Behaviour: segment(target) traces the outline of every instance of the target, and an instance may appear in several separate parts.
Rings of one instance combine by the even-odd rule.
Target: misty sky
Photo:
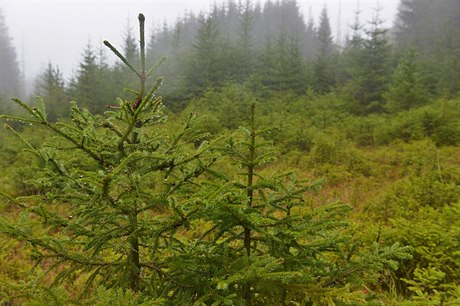
[[[148,33],[153,29],[161,26],[165,21],[171,25],[178,17],[183,16],[188,12],[208,11],[212,4],[226,2],[222,0],[182,1],[175,0],[149,1],[120,1],[62,0],[58,1],[28,0],[0,0],[0,5],[6,18],[6,23],[18,54],[18,61],[24,64],[26,78],[30,80],[38,73],[43,70],[49,61],[58,66],[68,79],[76,69],[81,59],[83,50],[90,40],[93,47],[98,48],[102,46],[102,40],[106,39],[118,46],[120,46],[129,21],[131,28],[137,29],[137,15],[140,11],[145,14]],[[349,30],[349,26],[353,21],[355,11],[357,7],[357,0],[298,0],[299,5],[304,16],[308,18],[310,9],[317,23],[322,6],[327,6],[332,29],[335,36],[337,31],[338,17],[338,8],[341,3],[342,10],[340,31],[343,38]],[[381,14],[387,26],[391,26],[396,13],[399,0],[360,0],[361,17],[363,22],[370,20],[373,12],[378,2],[382,9]]]

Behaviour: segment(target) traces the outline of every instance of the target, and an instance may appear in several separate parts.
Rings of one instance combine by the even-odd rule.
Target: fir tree
[[[167,256],[182,248],[180,239],[174,237],[178,229],[188,224],[189,219],[197,212],[189,207],[197,200],[193,194],[199,184],[194,182],[216,159],[209,152],[210,145],[204,143],[195,151],[191,145],[201,135],[192,128],[194,116],[190,117],[183,129],[172,135],[165,132],[163,125],[165,120],[161,97],[154,95],[162,81],[147,82],[154,70],[145,70],[144,16],[140,13],[140,55],[141,69],[137,70],[124,56],[109,43],[104,42],[138,78],[140,86],[139,91],[130,91],[135,95],[133,99],[124,101],[119,99],[114,111],[98,116],[74,103],[71,109],[71,122],[51,122],[41,101],[34,108],[19,100],[14,100],[31,116],[27,118],[12,118],[35,125],[43,126],[56,134],[60,141],[36,148],[23,138],[26,145],[44,164],[35,183],[40,190],[39,194],[19,199],[7,198],[28,216],[26,223],[18,223],[2,218],[0,222],[0,232],[30,244],[34,260],[39,264],[45,261],[51,264],[51,270],[58,270],[53,283],[73,282],[75,274],[85,279],[87,292],[91,294],[95,284],[108,288],[120,288],[129,292],[141,292],[145,302],[152,304],[164,289],[164,278],[168,279]],[[93,64],[95,59],[91,52],[87,52],[87,62]],[[73,154],[78,157],[78,161],[74,161]],[[9,126],[16,135],[21,136]]]
[[[100,66],[100,62],[96,53],[89,42],[83,53],[83,58],[80,64],[75,77],[69,84],[69,96],[74,100],[91,111],[101,113],[106,109],[106,105],[109,104],[108,98],[105,94],[103,82],[107,80],[100,78],[102,74],[101,69],[105,68]]]
[[[203,16],[200,22],[200,26],[197,33],[195,45],[193,45],[194,51],[194,55],[187,76],[190,91],[195,92],[199,90],[222,82],[224,75],[223,49],[222,44],[220,27],[216,18],[217,8],[215,8],[212,15],[205,17]]]
[[[307,23],[305,37],[304,52],[304,56],[309,60],[313,59],[315,55],[317,55],[318,51],[317,30],[314,22],[314,18],[310,7],[310,11]]]
[[[304,93],[306,86],[305,67],[299,44],[299,37],[288,37],[286,33],[281,33],[275,41],[267,40],[265,49],[259,61],[259,65],[258,69],[259,73],[259,77],[263,85],[267,86],[269,89],[277,91],[288,90],[292,90],[297,93]]]
[[[0,96],[7,98],[14,96],[18,96],[21,91],[21,72],[17,60],[16,51],[8,34],[8,30],[3,13],[0,7],[0,75]]]
[[[135,86],[138,80],[136,80],[136,76],[131,73],[129,67],[128,67],[122,63],[116,63],[114,67],[110,70],[114,70],[111,73],[106,70],[105,62],[98,65],[99,74],[111,74],[111,78],[115,86],[112,87],[112,91],[114,88],[118,92],[126,88],[131,88]],[[129,62],[135,67],[139,67],[139,52],[137,44],[135,34],[134,36],[133,31],[128,22],[128,24],[125,30],[122,49],[123,51],[123,55],[126,59]],[[123,98],[127,98],[130,96],[124,93]],[[106,78],[102,78],[103,80]]]
[[[63,77],[58,67],[55,68],[51,63],[49,63],[46,70],[39,76],[36,86],[36,94],[42,97],[48,110],[48,117],[51,122],[55,122],[59,118],[67,117],[69,109],[68,99],[66,94],[66,90]]]
[[[364,39],[362,31],[363,31],[363,26],[360,21],[360,17],[361,11],[356,10],[354,23],[350,27],[351,31],[351,35],[347,35],[346,40],[345,48],[341,55],[340,59],[341,65],[339,73],[338,79],[341,84],[353,85],[357,85],[350,81],[354,77],[358,76],[361,68],[360,68],[363,49]]]
[[[131,63],[135,63],[138,61],[139,53],[138,47],[136,41],[136,39],[128,23],[128,28],[127,28],[124,40],[124,44],[123,48],[124,54],[123,52],[125,59]]]
[[[391,66],[391,47],[388,41],[387,35],[388,29],[383,27],[383,21],[380,17],[380,12],[381,8],[377,8],[373,17],[368,26],[364,31],[367,37],[362,41],[362,50],[359,49],[359,43],[354,50],[352,58],[353,67],[349,70],[351,73],[351,78],[347,86],[348,91],[354,101],[354,105],[352,105],[352,111],[358,114],[366,114],[372,112],[381,112],[383,109],[383,94],[387,89]]]
[[[232,177],[229,172],[213,172],[220,181],[209,186],[208,196],[202,197],[203,203],[198,216],[207,225],[196,239],[192,240],[171,267],[171,272],[177,285],[174,294],[174,304],[194,303],[198,305],[207,304],[251,305],[330,304],[338,301],[347,302],[364,302],[358,287],[364,282],[375,277],[374,273],[389,265],[397,264],[394,258],[407,258],[407,248],[402,248],[397,245],[382,249],[376,248],[369,253],[355,254],[346,246],[351,240],[344,232],[346,225],[343,219],[349,210],[347,205],[335,203],[314,211],[305,208],[303,198],[304,192],[312,192],[320,187],[319,183],[309,184],[296,178],[295,172],[265,173],[264,166],[276,160],[269,143],[263,139],[272,129],[258,129],[255,112],[255,104],[251,104],[249,115],[249,126],[240,128],[242,135],[231,138],[225,150],[230,158],[229,164],[237,169]]]
[[[407,110],[413,107],[423,105],[428,100],[428,93],[418,70],[417,59],[417,53],[412,48],[408,53],[401,61],[393,74],[387,91],[384,96],[386,100],[386,107],[389,111],[393,111]]]
[[[240,12],[241,10],[240,19],[239,30],[236,49],[237,53],[235,64],[237,75],[236,79],[241,82],[245,80],[253,71],[255,62],[254,59],[255,52],[254,51],[254,45],[252,32],[254,25],[252,6],[251,2],[248,0],[246,0],[245,5],[241,4]]]
[[[274,160],[274,155],[264,138],[273,130],[258,127],[254,103],[249,107],[247,128],[241,128],[241,134],[230,138],[224,147],[218,138],[213,142],[201,141],[208,136],[195,128],[196,116],[192,113],[182,128],[169,132],[165,127],[162,98],[155,93],[163,80],[149,81],[154,69],[146,71],[144,16],[140,13],[140,69],[136,67],[108,42],[104,42],[139,80],[139,89],[128,91],[134,95],[130,100],[117,99],[118,104],[102,115],[96,115],[74,103],[71,109],[71,122],[50,122],[44,104],[40,99],[35,107],[15,100],[30,116],[20,117],[1,115],[0,117],[45,127],[57,137],[36,148],[12,128],[8,127],[43,164],[33,181],[39,191],[31,196],[16,198],[0,193],[22,212],[18,222],[2,216],[0,220],[0,232],[27,244],[35,261],[49,267],[54,285],[65,282],[75,284],[80,278],[86,284],[83,293],[89,293],[88,304],[127,302],[133,304],[156,305],[164,304],[177,305],[261,305],[365,303],[361,288],[365,282],[375,281],[383,270],[397,267],[396,260],[408,258],[408,249],[395,244],[390,247],[358,251],[349,245],[352,241],[346,231],[345,216],[350,207],[337,202],[314,211],[303,204],[304,193],[314,191],[319,186],[298,180],[294,173],[270,173],[264,166]],[[36,282],[28,289],[51,295],[61,304],[71,304],[44,283]]]
[[[329,92],[335,83],[335,73],[334,69],[333,56],[334,48],[332,35],[329,20],[327,13],[327,9],[324,7],[321,14],[320,19],[319,27],[317,33],[317,39],[319,43],[319,47],[318,54],[315,61],[314,66],[314,72],[316,80],[315,85],[316,90],[322,93]]]
[[[390,46],[386,35],[389,29],[383,28],[383,21],[380,17],[380,8],[377,8],[373,17],[369,25],[371,27],[365,31],[368,37],[364,42],[363,57],[362,67],[366,70],[364,73],[364,82],[361,89],[364,93],[364,96],[362,101],[368,109],[381,110],[382,96],[384,90],[386,89],[388,78],[390,74]]]
[[[396,15],[395,30],[396,33],[395,37],[399,46],[403,48],[407,48],[411,46],[415,42],[419,41],[418,35],[423,34],[416,31],[416,9],[417,5],[416,1],[412,0],[401,0],[399,4],[397,16]],[[419,3],[424,1],[418,1]]]
[[[460,90],[460,78],[458,72],[460,68],[460,3],[456,0],[430,1],[424,0],[402,0],[399,7],[395,22],[394,32],[395,32],[396,47],[403,52],[408,52],[411,48],[415,48],[419,54],[421,73],[428,79],[429,89],[432,93],[454,94]]]
[[[306,86],[305,67],[304,61],[301,54],[300,43],[300,39],[295,36],[289,38],[284,42],[278,41],[278,45],[280,58],[280,66],[281,70],[280,72],[282,79],[282,83],[281,88],[284,90],[291,90],[296,93],[299,94],[305,93]]]
[[[361,11],[357,10],[355,12],[355,18],[354,23],[349,27],[352,31],[351,35],[352,36],[347,38],[346,47],[349,49],[358,49],[362,48],[364,39],[363,40],[362,34],[363,26],[360,21],[360,17]]]

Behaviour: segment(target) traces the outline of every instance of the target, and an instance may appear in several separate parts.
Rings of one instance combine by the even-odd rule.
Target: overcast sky
[[[133,1],[73,0],[0,0],[0,6],[5,16],[8,29],[18,53],[18,60],[24,67],[26,78],[30,79],[45,68],[49,61],[58,66],[68,79],[75,70],[82,57],[83,50],[89,41],[98,49],[105,38],[119,47],[129,21],[132,28],[137,27],[137,16],[140,11],[146,16],[147,29],[151,30],[162,25],[164,21],[172,25],[178,17],[184,16],[188,12],[208,11],[212,4],[226,2],[222,0],[168,0]],[[298,0],[299,5],[304,16],[308,18],[310,9],[317,23],[322,6],[327,6],[332,29],[335,36],[337,31],[339,5],[341,8],[341,15],[340,32],[343,38],[349,30],[349,26],[353,21],[358,0]],[[360,6],[362,21],[370,20],[374,9],[378,4],[384,9],[380,12],[387,26],[391,26],[396,13],[399,0],[360,0]]]

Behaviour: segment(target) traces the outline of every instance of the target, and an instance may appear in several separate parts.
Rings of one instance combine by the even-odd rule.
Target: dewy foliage
[[[154,94],[162,82],[160,78],[147,88],[147,81],[154,70],[145,71],[144,15],[140,14],[140,69],[131,64],[111,43],[104,42],[139,79],[140,87],[132,100],[120,100],[103,115],[94,115],[72,103],[70,121],[51,122],[48,118],[42,100],[32,107],[16,99],[16,103],[29,113],[29,117],[0,116],[8,119],[45,127],[57,137],[36,148],[11,127],[6,126],[25,142],[28,150],[37,156],[43,165],[34,182],[40,192],[31,196],[15,198],[2,194],[22,212],[18,221],[0,217],[0,232],[25,243],[38,267],[47,268],[54,285],[84,283],[80,291],[85,296],[89,304],[109,305],[114,301],[128,305],[152,305],[161,304],[184,305],[316,305],[365,302],[362,285],[377,279],[381,270],[398,268],[396,259],[409,258],[408,249],[396,245],[363,253],[348,245],[351,241],[346,232],[345,216],[350,207],[337,203],[313,211],[303,206],[303,193],[318,188],[318,184],[309,185],[296,179],[293,173],[264,174],[264,165],[274,160],[263,137],[271,131],[256,128],[255,104],[249,108],[249,127],[240,129],[243,135],[232,137],[225,146],[222,140],[203,141],[207,136],[194,127],[196,116],[191,114],[182,129],[172,132],[165,128],[162,99]],[[23,294],[34,299],[44,294],[53,295],[54,304],[63,304],[62,289],[48,290],[44,281],[42,289],[36,282],[33,288],[23,287]]]

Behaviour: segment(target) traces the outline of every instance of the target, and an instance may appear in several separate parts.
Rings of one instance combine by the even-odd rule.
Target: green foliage
[[[373,203],[369,207],[373,220],[378,226],[376,236],[378,241],[390,244],[398,240],[413,247],[414,253],[414,259],[403,263],[400,269],[395,275],[399,289],[412,296],[413,300],[426,305],[436,304],[436,300],[454,304],[458,299],[458,294],[460,263],[458,255],[459,243],[458,236],[460,225],[458,219],[460,192],[459,186],[460,178],[460,173],[457,168],[452,168],[446,163],[445,156],[441,155],[432,143],[426,142],[420,142],[405,148],[407,159],[405,164],[410,174],[405,178],[395,182]]]
[[[114,289],[106,289],[100,286],[95,293],[93,298],[89,302],[88,300],[88,305],[107,306],[122,306],[126,305],[131,306],[135,306],[139,305],[144,306],[156,306],[165,305],[165,300],[160,298],[146,298],[130,290]]]
[[[59,270],[53,282],[58,284],[81,277],[85,278],[85,287],[89,289],[95,283],[109,287],[130,289],[134,291],[145,290],[161,276],[161,264],[156,260],[164,260],[165,249],[173,251],[178,240],[173,237],[178,228],[186,224],[190,216],[197,213],[188,206],[196,200],[192,197],[174,196],[182,193],[191,195],[199,185],[192,181],[214,162],[214,157],[208,153],[210,146],[205,143],[195,150],[191,145],[200,135],[193,131],[194,116],[175,134],[168,134],[162,127],[164,120],[161,98],[154,95],[162,80],[157,80],[147,92],[143,85],[133,101],[118,100],[118,111],[108,112],[103,116],[95,115],[73,103],[71,111],[71,121],[53,123],[48,120],[44,105],[39,99],[37,106],[32,107],[18,100],[14,101],[30,115],[24,118],[5,116],[1,117],[43,126],[55,134],[56,138],[37,147],[15,132],[44,166],[34,181],[41,192],[31,195],[9,200],[21,210],[24,218],[18,224],[9,218],[2,218],[0,227],[2,233],[28,243],[33,248],[33,256],[38,264],[50,262],[49,271]],[[139,15],[141,26],[143,32],[143,16]],[[147,76],[143,66],[141,74]]]
[[[50,62],[47,68],[39,77],[38,81],[36,85],[36,94],[42,97],[46,104],[48,110],[48,116],[51,121],[56,121],[56,119],[61,118],[68,117],[68,112],[69,108],[67,96],[65,90],[63,77],[61,73],[58,68],[54,68]]]
[[[351,71],[351,78],[347,83],[344,89],[353,101],[349,109],[356,114],[367,114],[375,112],[381,112],[383,109],[383,93],[385,92],[389,76],[391,66],[390,65],[391,47],[388,42],[387,35],[388,30],[383,27],[383,22],[380,16],[379,9],[377,9],[372,19],[369,23],[369,28],[364,30],[367,36],[363,41],[362,45],[352,46],[354,48],[351,59],[355,61],[353,69]]]
[[[14,196],[30,195],[41,191],[34,183],[33,180],[36,176],[40,168],[40,163],[32,157],[32,154],[23,149],[21,140],[16,138],[12,138],[6,129],[2,129],[0,133],[1,146],[0,147],[0,166],[3,175],[0,179],[0,183],[2,187],[1,191]],[[31,138],[30,142],[35,145],[48,138],[49,134],[44,130],[40,128],[36,128],[34,129],[29,127],[23,129],[21,132],[21,136],[25,138]],[[23,128],[24,124],[16,124],[16,126]],[[15,122],[10,121],[9,124],[14,124]],[[37,137],[37,133],[40,133],[40,137]]]
[[[341,305],[346,304],[457,305],[459,297],[458,225],[459,200],[458,146],[460,136],[458,99],[425,101],[420,83],[425,62],[421,55],[418,68],[410,54],[402,60],[390,80],[389,51],[384,31],[375,19],[365,38],[360,36],[358,24],[349,48],[335,58],[324,58],[326,66],[338,59],[336,88],[327,94],[315,93],[313,59],[322,55],[305,52],[304,37],[291,31],[291,25],[273,31],[262,42],[252,39],[267,16],[277,16],[281,7],[289,22],[296,23],[294,2],[270,3],[263,12],[247,3],[245,11],[229,4],[228,10],[214,9],[213,27],[197,29],[198,19],[190,16],[174,29],[174,38],[166,25],[150,47],[156,55],[145,59],[145,46],[134,47],[135,38],[128,32],[123,53],[105,42],[124,64],[107,66],[102,53],[88,52],[83,64],[90,62],[70,87],[72,95],[86,90],[93,93],[72,103],[69,120],[56,120],[50,96],[32,106],[15,100],[28,116],[2,115],[18,141],[0,134],[1,236],[0,261],[7,263],[0,268],[1,299],[33,305],[62,305],[74,303],[93,305],[245,305]],[[163,91],[172,97],[175,109],[186,107],[180,114],[166,114],[158,91],[161,81],[147,81],[153,70],[146,72],[145,63],[175,45],[172,65],[161,71],[173,77],[172,86]],[[112,98],[123,85],[140,84],[112,104]],[[94,71],[101,81],[88,87],[84,72]],[[307,29],[316,42],[316,30],[312,21]],[[227,32],[239,25],[238,37]],[[248,63],[241,72],[235,63]],[[257,101],[258,116],[250,108]],[[187,76],[183,68],[195,65]],[[198,38],[191,53],[192,36]],[[299,172],[285,171],[293,165]],[[206,54],[209,43],[214,51]],[[321,191],[319,181],[327,182]],[[191,87],[184,87],[186,76]],[[57,79],[57,69],[51,69]]]
[[[413,48],[417,49],[422,61],[421,68],[424,74],[429,80],[429,87],[430,92],[444,95],[451,96],[458,92],[460,88],[460,80],[458,72],[460,65],[459,57],[460,51],[458,42],[460,38],[460,5],[457,0],[429,1],[402,0],[398,12],[395,25],[395,37],[398,48],[407,51]]]
[[[439,146],[452,145],[458,144],[460,132],[458,121],[459,116],[458,107],[458,99],[451,100],[439,100],[431,102],[427,105],[393,114],[379,115],[373,114],[366,116],[352,116],[342,113],[343,118],[340,124],[331,120],[330,124],[335,127],[342,129],[344,136],[360,145],[387,145],[397,140],[407,142],[415,141],[429,138]]]
[[[216,11],[214,14],[202,19],[197,34],[196,42],[193,46],[195,50],[193,59],[192,59],[190,67],[187,72],[187,85],[189,91],[195,92],[221,82],[225,77],[225,57],[224,59],[225,49],[217,20]]]
[[[455,100],[451,101],[438,101],[436,104],[416,109],[412,111],[403,112],[389,119],[386,123],[386,127],[380,127],[381,134],[379,142],[386,143],[397,138],[407,142],[413,140],[419,140],[425,138],[430,138],[438,145],[454,145],[458,143],[460,138],[460,127],[458,121],[458,109],[457,105],[458,101]]]
[[[320,176],[324,176],[331,184],[342,182],[354,176],[362,175],[365,176],[370,176],[372,172],[372,166],[362,155],[362,153],[357,150],[346,140],[335,135],[329,135],[329,139],[325,134],[318,133],[313,141],[314,145],[309,156],[309,164],[314,170],[315,175]]]
[[[425,86],[422,82],[420,74],[417,67],[415,50],[412,49],[401,61],[394,72],[387,92],[384,97],[387,101],[386,108],[392,112],[409,109],[413,107],[425,104],[428,98],[428,92]]]
[[[192,111],[197,112],[208,117],[207,126],[207,130],[211,132],[220,132],[224,129],[236,129],[248,120],[247,110],[249,106],[257,97],[248,88],[248,86],[230,83],[226,86],[221,88],[210,88],[198,98],[196,98],[190,102],[189,106],[182,113],[187,114]]]
[[[331,204],[312,211],[304,207],[303,192],[317,190],[319,185],[299,181],[293,173],[265,173],[264,169],[274,158],[262,136],[270,131],[256,128],[253,104],[249,128],[240,128],[242,136],[231,139],[226,149],[233,165],[241,170],[231,176],[226,173],[216,174],[223,182],[210,185],[214,191],[198,217],[208,225],[194,242],[189,244],[186,251],[173,266],[172,272],[179,287],[171,293],[175,298],[174,303],[184,303],[189,296],[198,296],[195,305],[216,303],[264,305],[268,304],[303,303],[321,304],[325,302],[362,302],[363,298],[359,289],[361,284],[375,279],[376,273],[388,267],[395,269],[397,265],[395,258],[408,258],[407,248],[401,248],[396,244],[384,250],[376,246],[372,251],[358,255],[346,252],[346,245],[350,239],[346,232],[347,223],[343,221],[349,207],[340,203]]]
[[[334,85],[335,85],[336,79],[334,67],[333,56],[334,47],[333,43],[332,34],[327,13],[326,7],[324,7],[321,14],[319,27],[317,33],[317,38],[319,42],[319,51],[316,59],[314,63],[315,81],[315,88],[318,92],[323,93],[329,92]]]
[[[304,93],[306,88],[306,83],[305,65],[300,52],[299,39],[297,36],[287,37],[286,33],[281,33],[280,36],[275,39],[266,41],[266,44],[261,56],[258,71],[256,75],[260,83],[268,89],[275,91],[287,90],[289,89],[297,93]]]
[[[89,43],[83,53],[83,58],[80,64],[76,75],[71,81],[68,87],[68,96],[72,99],[76,101],[82,106],[87,108],[91,111],[97,113],[101,113],[107,109],[107,104],[114,100],[117,94],[122,88],[117,88],[112,82],[116,81],[115,77],[111,75],[109,68],[105,61],[104,55],[103,53],[97,54]]]
[[[21,72],[20,70],[15,48],[12,42],[6,23],[2,8],[0,8],[0,68],[1,66],[0,75],[0,97],[8,98],[8,99],[12,96],[17,96],[21,94],[22,86]],[[1,98],[0,99],[0,110],[1,108]]]

